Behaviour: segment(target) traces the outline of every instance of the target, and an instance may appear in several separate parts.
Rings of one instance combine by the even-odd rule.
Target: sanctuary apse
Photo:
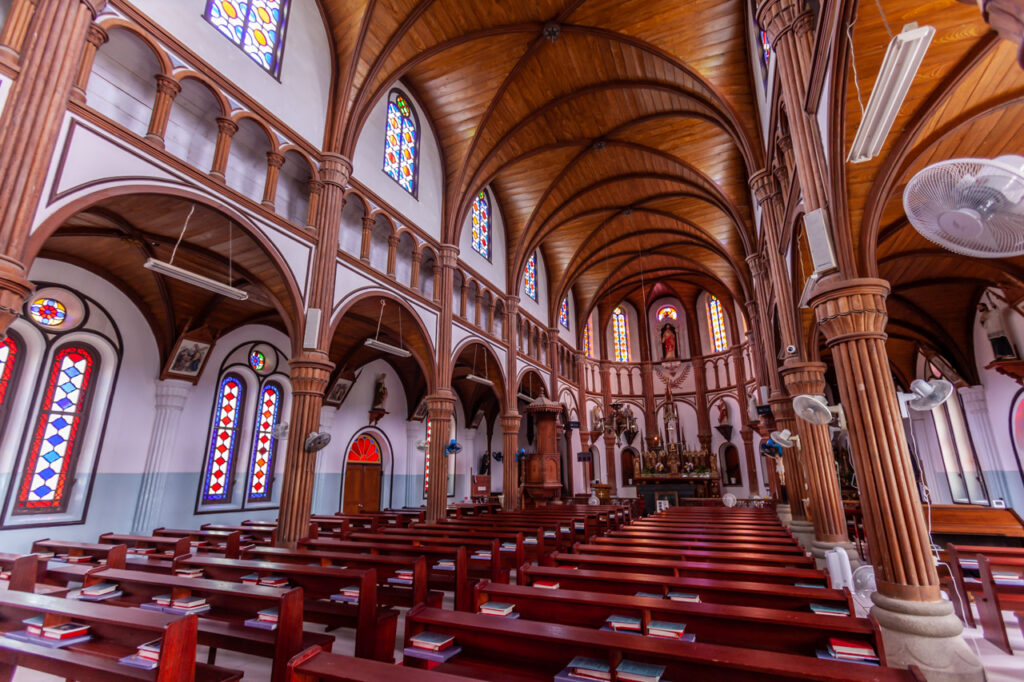
[[[268,524],[267,543],[295,552],[345,516],[401,521],[407,513],[429,528],[478,505],[517,525],[593,503],[642,515],[695,504],[772,509],[818,565],[832,549],[873,567],[872,614],[889,646],[889,667],[919,665],[928,679],[981,679],[979,658],[966,644],[949,593],[956,576],[934,534],[931,508],[1012,514],[1024,510],[1024,390],[1021,255],[975,258],[928,241],[908,216],[903,192],[917,174],[953,158],[1010,159],[1024,121],[1018,2],[804,2],[800,0],[669,0],[377,3],[354,0],[0,0],[0,532],[0,552],[27,553],[54,525],[69,539],[91,541],[105,533],[142,537],[157,529]],[[853,153],[893,64],[885,55],[896,28],[913,22],[933,30],[864,159]]]

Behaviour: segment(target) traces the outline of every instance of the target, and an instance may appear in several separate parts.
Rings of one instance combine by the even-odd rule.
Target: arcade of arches
[[[1024,7],[1019,0],[881,0],[571,0],[375,2],[360,0],[0,0],[0,552],[24,553],[44,535],[91,542],[106,531],[144,536],[156,529],[276,521],[273,543],[294,550],[317,517],[422,508],[426,525],[442,522],[454,505],[490,497],[507,513],[601,503],[649,514],[665,504],[771,508],[821,568],[831,549],[874,568],[871,613],[885,637],[890,667],[918,665],[928,679],[981,679],[988,641],[967,631],[950,602],[949,561],[935,519],[972,513],[1017,518],[1011,534],[969,534],[962,544],[1022,545],[1024,502],[1024,263],[1019,256],[980,259],[957,254],[921,237],[904,213],[903,192],[913,175],[940,160],[1024,155]],[[935,34],[880,146],[866,162],[847,161],[894,30],[915,21]],[[918,379],[953,388],[948,401],[926,410],[906,409]],[[832,408],[818,424],[797,416],[796,397],[809,395]]]

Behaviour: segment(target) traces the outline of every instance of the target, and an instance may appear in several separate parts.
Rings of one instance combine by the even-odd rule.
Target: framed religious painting
[[[181,379],[197,384],[207,362],[214,343],[213,336],[204,328],[183,332],[178,339],[161,374],[160,379]]]
[[[360,373],[342,372],[336,376],[334,381],[331,385],[324,399],[325,404],[338,407],[343,403],[357,379]]]

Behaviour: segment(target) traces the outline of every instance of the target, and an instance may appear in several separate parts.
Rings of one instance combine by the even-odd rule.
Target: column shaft
[[[156,382],[154,421],[149,442],[143,474],[131,527],[132,534],[146,535],[161,524],[161,504],[166,494],[166,473],[175,455],[175,444],[183,408],[194,387],[189,382],[170,379]]]
[[[516,453],[518,449],[518,437],[521,421],[521,417],[518,413],[510,412],[502,415],[501,420],[503,439],[503,509],[507,511],[517,510],[521,507],[520,488],[520,483],[518,479],[518,466],[516,460]]]

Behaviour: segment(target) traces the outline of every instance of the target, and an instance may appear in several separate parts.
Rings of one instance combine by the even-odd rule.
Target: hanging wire
[[[887,18],[883,10],[881,5],[880,0],[875,0],[875,3],[879,11],[882,20],[889,37],[891,41],[894,36],[887,20]]]
[[[850,47],[851,65],[854,78],[854,83],[862,116],[864,115],[865,109],[859,84],[859,78],[856,66],[854,44],[852,36],[853,20],[847,26],[847,34]]]
[[[195,204],[193,203],[184,223],[182,230],[172,252],[169,263],[173,264],[173,261],[179,246],[187,229],[190,220],[195,210]]]
[[[380,300],[381,306],[380,315],[379,313],[378,323],[375,335],[375,339],[379,341],[379,333],[381,325],[384,308],[386,304],[386,299],[382,298]]]

